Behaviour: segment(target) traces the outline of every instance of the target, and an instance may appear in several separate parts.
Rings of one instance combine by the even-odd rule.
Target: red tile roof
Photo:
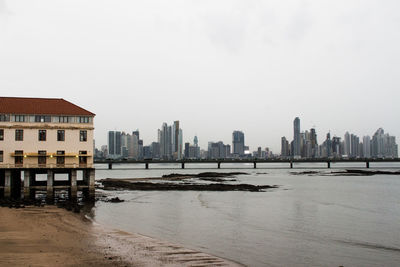
[[[88,111],[82,108],[63,99],[47,98],[33,98],[11,97],[0,97],[0,113],[11,114],[18,114],[25,115],[29,114],[38,115],[58,115],[95,116],[95,114]]]

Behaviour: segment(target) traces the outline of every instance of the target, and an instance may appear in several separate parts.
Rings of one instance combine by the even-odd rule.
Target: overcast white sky
[[[302,131],[315,125],[320,144],[328,131],[340,137],[347,130],[360,136],[373,134],[377,128],[382,127],[392,135],[400,137],[399,108],[400,90],[400,2],[396,0],[338,0],[334,1],[322,0],[309,1],[295,0],[258,1],[244,0],[145,0],[0,0],[0,95],[64,98],[96,113],[96,145],[105,144],[107,130],[140,131],[146,145],[156,140],[157,130],[163,122],[181,121],[185,141],[191,141],[196,133],[203,148],[210,141],[223,141],[231,144],[232,130],[239,129],[244,131],[247,145],[253,150],[259,146],[272,148],[274,152],[280,152],[280,137],[284,136],[293,140],[293,117],[300,116]]]

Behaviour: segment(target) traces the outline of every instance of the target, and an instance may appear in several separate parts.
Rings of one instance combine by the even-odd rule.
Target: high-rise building
[[[126,133],[124,132],[122,132],[121,135],[121,156],[125,158],[129,157],[128,156],[128,137]]]
[[[371,156],[375,158],[397,158],[398,156],[398,146],[396,143],[395,137],[388,134],[385,134],[383,129],[379,128],[375,133],[373,137],[372,136],[371,147]]]
[[[234,131],[232,135],[233,153],[235,157],[241,157],[245,155],[245,144],[244,133],[241,131]]]
[[[344,154],[346,157],[350,157],[351,155],[351,138],[349,132],[346,132],[344,136]]]
[[[289,143],[287,139],[285,138],[287,137],[282,137],[281,140],[281,156],[282,158],[286,158],[290,156]]]
[[[181,130],[179,121],[174,121],[174,123],[172,127],[172,152],[174,159],[178,159],[178,160],[182,158],[182,145],[183,147],[182,141],[183,143],[182,128]]]
[[[336,158],[340,158],[342,156],[341,147],[341,138],[339,137],[334,136],[332,139],[331,145],[332,151],[332,157]]]
[[[294,131],[293,146],[293,157],[297,158],[301,157],[301,144],[300,125],[300,119],[297,117],[296,117],[293,123],[294,127]]]
[[[189,157],[190,147],[190,143],[188,142],[185,143],[184,158],[188,159]]]
[[[169,132],[169,128],[167,124],[168,123],[163,123],[161,129],[158,130],[158,142],[160,145],[160,158],[165,159],[170,159],[171,154],[170,153],[170,149],[172,145],[171,138],[171,136]]]
[[[363,139],[363,157],[366,158],[370,158],[371,156],[371,140],[370,136],[364,136]]]
[[[230,145],[226,145],[221,141],[217,142],[209,142],[208,147],[208,158],[213,159],[222,159],[229,158],[231,153],[230,150],[231,149]]]
[[[160,158],[160,143],[156,142],[152,142],[150,149],[151,147],[151,153],[153,158],[156,159]]]
[[[359,137],[353,134],[351,134],[350,137],[350,157],[352,158],[356,158],[360,156],[359,150],[359,146],[360,142],[359,141]]]
[[[317,136],[315,128],[311,128],[310,130],[310,134],[311,150],[311,158],[315,158],[318,157],[318,145]]]
[[[108,134],[108,154],[110,157],[114,157],[116,149],[115,148],[115,132],[113,131],[109,131]]]
[[[141,140],[138,140],[138,159],[143,159],[143,154],[144,156],[143,149],[143,140],[139,139]]]
[[[152,158],[151,147],[152,146],[143,146],[143,158],[146,159],[150,159]]]
[[[108,153],[110,158],[118,158],[122,156],[121,145],[121,132],[117,131],[109,131],[108,134],[108,147],[109,151]]]
[[[139,130],[135,130],[137,131],[133,131],[132,134],[133,135],[137,136],[138,140],[140,139],[140,135]]]
[[[115,134],[115,153],[117,157],[120,157],[122,155],[121,148],[121,133],[120,131],[116,131]]]
[[[158,131],[158,141],[160,144],[160,157],[163,159],[181,159],[183,150],[183,135],[182,130],[180,127],[179,121],[175,121],[172,126],[168,126],[167,123],[163,123],[162,127]]]

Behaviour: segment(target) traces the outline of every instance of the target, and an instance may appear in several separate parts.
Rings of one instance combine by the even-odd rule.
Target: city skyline
[[[342,134],[335,131],[334,127],[329,127],[328,131],[324,133],[319,131],[318,128],[314,126],[306,126],[303,128],[308,130],[312,129],[320,134],[316,134],[316,140],[319,145],[325,140],[326,134],[330,133],[332,137],[339,137],[343,138],[348,131],[355,135],[359,136],[361,140],[366,136],[372,137],[376,130],[382,128],[387,132],[392,133],[384,127],[379,127],[374,130],[372,129],[367,133],[363,133],[358,130],[345,130]],[[281,151],[281,140],[282,136],[286,137],[287,141],[293,140],[293,124],[288,123],[291,128],[286,132],[292,132],[285,135],[282,135],[278,138],[276,142],[269,144],[265,145],[266,142],[257,143],[246,136],[246,146],[250,148],[250,152],[257,149],[260,146],[264,148],[268,147],[275,154],[279,154]],[[236,131],[235,129],[240,129],[240,127],[236,127],[231,130],[226,130],[227,134],[224,132],[223,136],[229,136],[226,138],[212,138],[208,140],[203,139],[200,135],[196,134],[197,132],[192,136],[183,135],[183,139],[182,143],[184,144],[188,142],[192,144],[193,139],[196,135],[200,141],[198,141],[200,147],[205,148],[208,146],[208,143],[213,141],[215,142],[220,141],[225,142],[232,145],[232,132]],[[107,136],[109,131],[115,131],[128,133],[136,131],[142,132],[142,135],[145,136],[140,128],[136,127],[132,127],[128,129],[136,129],[134,130],[129,130],[117,128],[113,129],[104,130]],[[157,141],[157,133],[146,137],[147,138],[143,139],[144,145],[151,145],[152,142]],[[100,146],[108,143],[108,140],[104,143],[95,139],[97,144]],[[301,127],[298,133],[305,133],[301,131]],[[98,138],[101,140],[105,140],[107,138]],[[183,123],[179,119],[181,126]],[[237,131],[245,132],[246,131],[241,130]],[[393,136],[398,137],[394,133]],[[184,132],[186,133],[186,127]]]
[[[148,158],[172,159],[179,160],[185,158],[207,158],[211,159],[220,158],[236,158],[251,157],[262,158],[276,156],[283,158],[343,158],[398,157],[398,147],[396,141],[396,136],[392,136],[382,128],[378,128],[373,135],[365,134],[360,137],[353,133],[345,132],[344,136],[332,135],[330,131],[323,137],[321,142],[318,141],[318,134],[315,128],[305,129],[302,130],[299,117],[296,117],[293,122],[293,137],[292,141],[284,136],[280,140],[280,151],[274,151],[269,147],[250,147],[246,144],[244,131],[233,130],[231,142],[226,142],[226,140],[207,140],[207,147],[198,146],[198,135],[194,136],[193,143],[187,142],[183,142],[183,130],[179,120],[175,121],[171,127],[165,121],[157,133],[157,142],[152,140],[145,142],[139,138],[139,130],[133,131],[132,136],[137,135],[136,141],[129,141],[131,136],[123,131],[108,131],[108,148],[103,145],[96,148],[104,154],[100,157],[118,158],[120,157],[137,159]],[[120,145],[119,153],[114,154],[116,141],[114,141],[115,136],[121,136],[118,138]],[[131,153],[127,152],[136,150],[141,152]],[[130,142],[132,148],[128,147]]]

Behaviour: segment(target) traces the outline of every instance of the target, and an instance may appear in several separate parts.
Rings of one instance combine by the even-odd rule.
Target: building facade
[[[94,191],[94,172],[93,165],[94,143],[93,139],[94,127],[94,114],[63,99],[0,97],[0,168],[5,179],[3,184],[5,196],[9,194],[8,184],[11,180],[20,178],[22,169],[24,173],[24,186],[29,187],[33,175],[46,171],[50,177],[48,183],[53,183],[54,173],[64,171],[68,173],[76,178],[76,169],[85,170],[85,175],[89,175],[92,180]],[[14,177],[9,176],[11,170]]]

